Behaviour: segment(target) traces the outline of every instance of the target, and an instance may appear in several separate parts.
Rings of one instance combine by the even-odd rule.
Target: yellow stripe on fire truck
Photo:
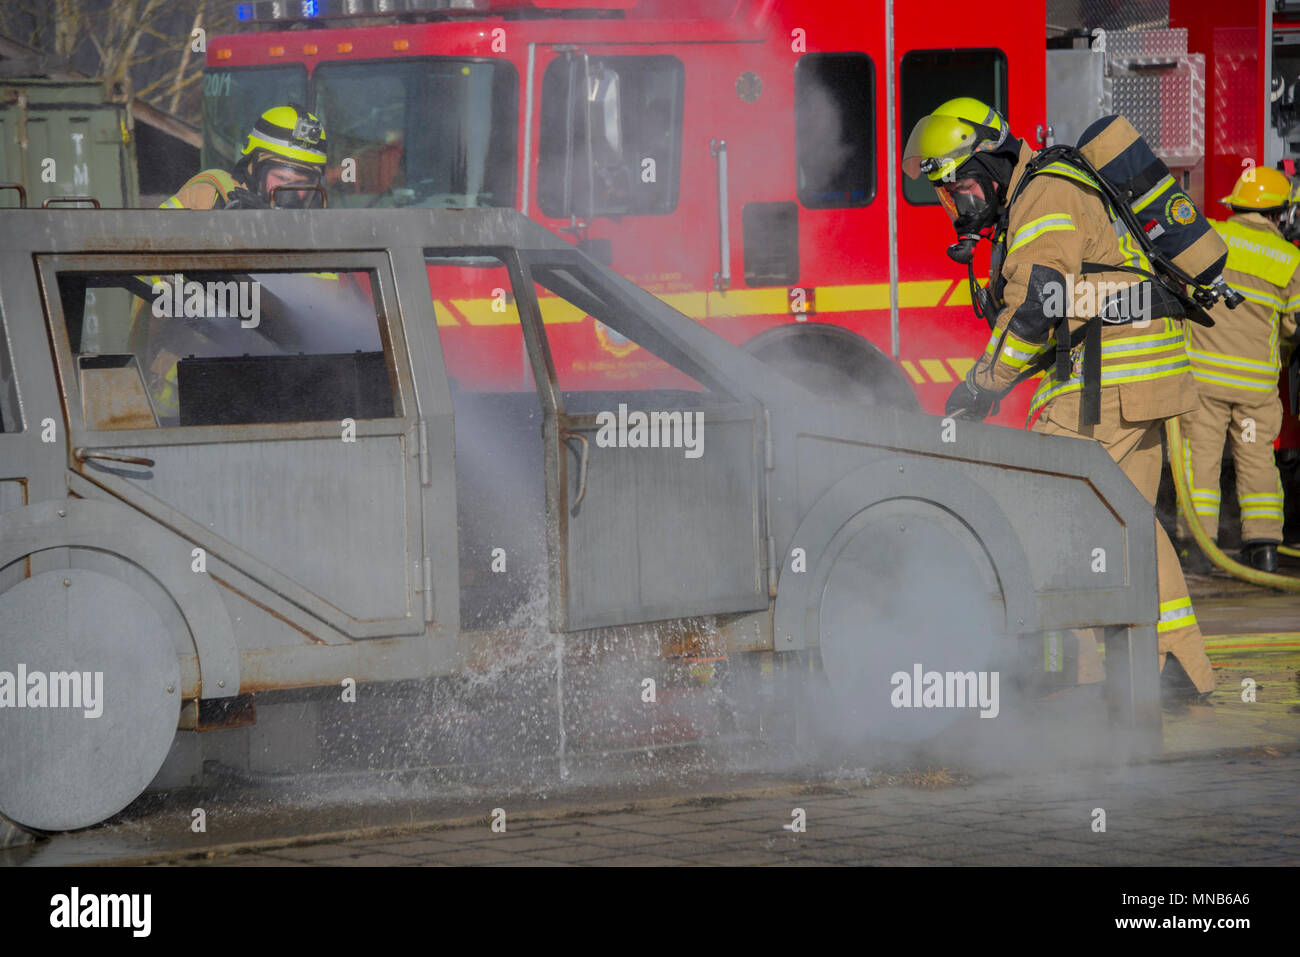
[[[656,294],[665,304],[696,320],[753,316],[781,316],[798,315],[791,308],[794,289],[779,288],[737,289],[724,292],[702,291]],[[811,314],[828,314],[844,312],[886,310],[890,305],[890,288],[888,282],[802,288]],[[502,311],[499,300],[484,297],[468,299],[434,300],[437,326],[461,325],[460,315],[466,324],[476,326],[509,325],[520,321],[513,301]],[[953,286],[965,284],[946,279],[899,282],[899,308],[926,308],[939,306]],[[583,311],[561,299],[543,296],[540,301],[544,324],[582,323],[587,317]],[[963,304],[955,299],[949,305]]]

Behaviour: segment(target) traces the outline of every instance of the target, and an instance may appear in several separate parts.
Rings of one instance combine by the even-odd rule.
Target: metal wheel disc
[[[66,830],[89,826],[117,813],[141,793],[160,769],[175,735],[181,698],[176,650],[159,616],[143,597],[117,579],[98,572],[72,568],[41,573],[0,594],[0,812],[29,829]]]

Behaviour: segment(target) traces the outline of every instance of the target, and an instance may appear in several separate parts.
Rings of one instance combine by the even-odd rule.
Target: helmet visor
[[[1006,140],[1006,132],[947,115],[931,115],[923,118],[916,124],[905,146],[902,166],[904,173],[913,179],[918,179],[923,172],[932,182],[951,178],[958,165],[975,152],[995,149]]]

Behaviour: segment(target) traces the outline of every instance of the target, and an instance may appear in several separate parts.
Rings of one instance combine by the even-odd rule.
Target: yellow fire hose
[[[1215,566],[1240,579],[1255,584],[1282,590],[1300,592],[1300,578],[1257,570],[1229,558],[1206,533],[1194,511],[1188,486],[1186,468],[1181,436],[1177,417],[1166,419],[1166,429],[1172,470],[1177,496],[1178,504],[1197,544],[1206,556]],[[1279,553],[1300,558],[1300,551],[1279,546]]]

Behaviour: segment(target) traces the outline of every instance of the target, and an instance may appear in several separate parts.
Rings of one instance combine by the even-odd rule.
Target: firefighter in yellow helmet
[[[1124,303],[1142,302],[1141,293],[1080,308],[1089,301],[1080,285],[1093,282],[1095,290],[1126,289],[1135,275],[1104,267],[1126,265],[1151,270],[1151,264],[1125,231],[1117,232],[1099,186],[1086,172],[1058,159],[1030,172],[1031,146],[1010,136],[1006,120],[983,102],[965,97],[947,101],[917,124],[905,146],[903,168],[911,178],[928,177],[959,235],[948,255],[968,265],[980,237],[993,241],[988,288],[975,287],[977,309],[993,330],[987,346],[947,402],[945,414],[983,420],[1026,370],[1049,351],[1055,358],[1031,402],[1035,432],[1098,441],[1154,506],[1162,468],[1162,421],[1191,409],[1196,400],[1177,303],[1152,284],[1145,317]],[[1216,684],[1177,557],[1169,538],[1156,523],[1159,594],[1158,642],[1166,694],[1207,696]],[[1094,634],[1078,634],[1079,683],[1091,683],[1104,677]],[[1096,347],[1085,363],[1084,346],[1089,330]],[[1069,351],[1056,349],[1056,336],[1068,337]],[[1167,666],[1171,654],[1182,669]],[[1067,296],[1076,308],[1062,308]]]
[[[319,187],[323,179],[326,161],[324,127],[315,115],[290,104],[267,109],[256,121],[241,152],[242,157],[230,170],[204,169],[189,180],[159,208],[204,210],[229,209],[306,208],[320,204],[320,193],[313,190],[294,190],[282,188],[297,185]],[[159,421],[166,426],[178,422],[177,364],[181,356],[203,350],[203,335],[191,326],[171,321],[152,319],[139,303],[135,309],[129,343],[139,360]],[[151,284],[154,277],[143,277]]]
[[[291,105],[272,107],[261,115],[250,132],[240,160],[230,170],[210,169],[196,174],[159,207],[165,209],[195,209],[305,207],[318,204],[320,194],[311,190],[293,191],[278,188],[292,185],[321,186],[326,163],[324,127],[315,115]]]
[[[1284,238],[1281,227],[1291,210],[1292,183],[1282,172],[1269,168],[1250,168],[1238,179],[1230,195],[1220,201],[1233,212],[1229,220],[1212,223],[1229,247],[1225,280],[1247,300],[1234,311],[1218,305],[1211,310],[1214,327],[1193,326],[1186,346],[1200,394],[1195,407],[1180,419],[1196,517],[1212,540],[1218,538],[1220,502],[1220,468],[1226,436],[1233,456],[1241,518],[1242,560],[1259,570],[1277,570],[1277,545],[1283,540],[1283,494],[1272,446],[1281,429],[1283,411],[1278,389],[1281,352],[1296,337],[1296,311],[1300,306],[1300,251]],[[1185,558],[1198,564],[1199,554],[1188,545],[1183,550]],[[1179,514],[1179,536],[1188,535],[1187,519]]]

